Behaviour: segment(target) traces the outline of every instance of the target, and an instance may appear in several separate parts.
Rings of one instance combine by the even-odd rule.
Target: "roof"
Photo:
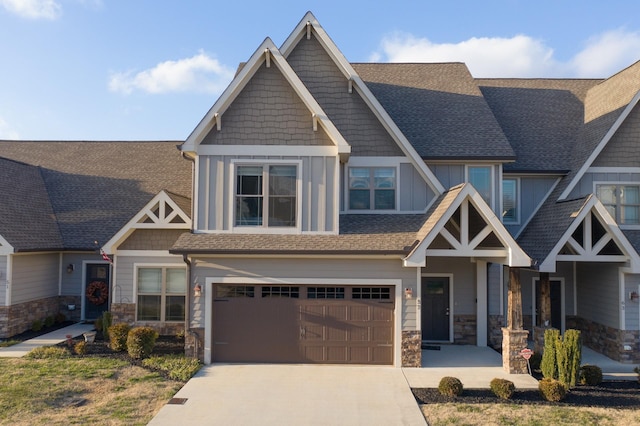
[[[487,159],[503,161],[514,161],[514,152],[487,103],[465,64],[459,63],[354,63],[353,67],[421,157],[428,160],[447,159]]]
[[[94,250],[94,241],[105,243],[152,198],[160,191],[164,189],[184,198],[191,198],[191,163],[182,158],[175,141],[160,142],[0,141],[0,156],[23,163],[23,167],[13,166],[16,172],[10,173],[4,168],[0,182],[2,195],[8,194],[9,202],[0,204],[0,217],[10,214],[11,218],[8,223],[0,222],[4,228],[0,232],[17,250],[38,249]],[[46,226],[40,224],[45,214],[32,212],[33,203],[38,203],[52,211]],[[21,221],[30,227],[20,230],[11,228]],[[56,240],[49,230],[56,228],[56,221],[59,234]],[[6,160],[2,163],[13,164]]]

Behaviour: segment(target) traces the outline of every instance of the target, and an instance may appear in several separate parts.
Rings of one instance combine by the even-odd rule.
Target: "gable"
[[[378,119],[364,101],[360,93],[351,86],[349,81],[341,71],[318,40],[312,31],[309,38],[303,36],[288,56],[287,60],[314,97],[322,107],[336,127],[352,147],[352,156],[400,156],[404,155],[396,143]]]
[[[592,167],[638,167],[638,157],[640,154],[640,147],[638,144],[638,135],[640,135],[640,106],[636,105],[628,115],[607,144],[593,162]]]
[[[224,113],[223,123],[219,130],[214,127],[204,138],[201,144],[206,145],[216,144],[221,145],[323,145],[328,146],[334,144],[322,127],[314,131],[312,124],[312,117],[307,107],[282,74],[279,68],[273,65],[267,67],[265,62],[254,74]]]

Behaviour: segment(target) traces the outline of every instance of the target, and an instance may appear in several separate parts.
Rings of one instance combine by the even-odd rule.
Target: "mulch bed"
[[[50,332],[58,330],[62,328],[76,324],[78,322],[70,321],[63,321],[55,324],[49,327],[44,327],[40,330],[37,331],[29,330],[19,334],[3,340],[13,340],[21,342],[46,334]]]
[[[488,389],[465,389],[460,397],[446,397],[440,394],[437,389],[429,388],[420,388],[412,389],[414,396],[419,404],[448,403],[474,404],[481,403],[498,403],[523,405],[528,404],[585,407],[599,407],[625,409],[640,409],[640,384],[636,381],[606,381],[597,386],[577,386],[569,392],[564,400],[558,403],[545,401],[537,390],[516,390],[511,400],[502,400],[498,398]]]

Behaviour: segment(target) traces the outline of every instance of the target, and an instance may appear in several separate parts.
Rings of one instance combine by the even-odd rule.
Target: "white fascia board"
[[[640,90],[632,99],[605,135],[585,162],[560,196],[558,200],[565,200],[602,151],[634,108],[640,99]]]
[[[421,175],[437,196],[445,192],[444,187],[422,159],[372,93],[342,53],[324,30],[312,13],[308,12],[296,27],[287,40],[283,43],[281,50],[284,56],[288,56],[295,47],[300,39],[305,36],[307,23],[311,25],[317,39],[331,58],[347,79],[354,83],[355,89],[359,91],[364,101],[395,141],[404,154],[410,159]]]
[[[14,253],[15,251],[14,247],[11,245],[0,235],[0,255],[6,255]]]

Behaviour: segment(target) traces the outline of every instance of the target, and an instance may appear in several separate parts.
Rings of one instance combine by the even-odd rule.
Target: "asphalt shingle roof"
[[[177,142],[106,142],[0,141],[0,157],[22,162],[30,165],[39,172],[43,188],[38,197],[43,200],[47,197],[56,220],[48,220],[52,228],[56,222],[62,240],[42,243],[48,248],[87,250],[95,249],[94,241],[103,244],[123,226],[154,196],[163,189],[186,198],[191,198],[191,163],[183,159],[176,147]],[[3,190],[4,202],[0,204],[0,217],[12,209],[25,212],[30,208],[29,191],[25,188],[13,191]],[[4,225],[6,229],[0,229],[0,234],[4,236],[15,233],[13,239],[17,248],[32,248],[30,233],[11,230],[14,220]],[[3,185],[10,187],[21,184],[17,174],[8,174],[1,179]],[[37,221],[46,220],[46,214],[35,213],[36,217],[30,217],[29,221],[38,226]],[[38,182],[34,172],[30,170],[32,181]]]

